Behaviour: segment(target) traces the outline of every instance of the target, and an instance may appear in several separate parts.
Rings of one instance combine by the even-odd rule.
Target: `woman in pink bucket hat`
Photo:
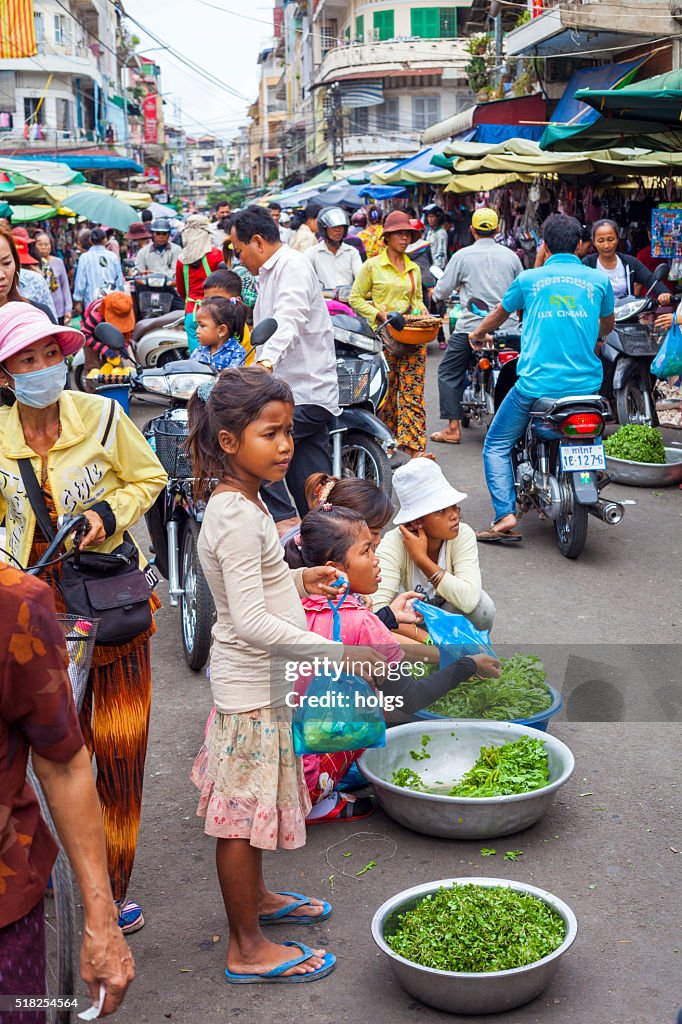
[[[141,433],[116,402],[102,396],[65,390],[68,371],[65,358],[81,348],[84,338],[78,330],[53,324],[45,314],[26,301],[10,301],[0,307],[0,522],[5,521],[7,550],[14,561],[24,567],[34,564],[46,550],[48,539],[43,535],[21,475],[33,471],[55,531],[58,515],[84,513],[90,525],[81,545],[94,551],[111,553],[154,501],[166,482],[166,474]],[[97,760],[97,785],[104,822],[108,866],[119,923],[124,931],[135,931],[145,923],[139,906],[125,900],[138,837],[151,693],[150,638],[156,627],[152,626],[127,643],[95,647],[80,723],[86,744]],[[42,575],[52,588],[58,613],[66,610],[60,590],[61,566],[56,563]],[[155,594],[149,601],[153,612],[160,605]]]

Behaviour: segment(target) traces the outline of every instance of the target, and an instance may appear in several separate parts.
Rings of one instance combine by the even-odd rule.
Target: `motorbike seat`
[[[604,399],[599,395],[580,395],[578,396],[569,396],[561,398],[540,398],[534,404],[531,410],[531,415],[536,414],[536,415],[552,413],[556,411],[560,411],[564,406],[579,404],[589,404],[598,405],[601,409]]]
[[[154,328],[163,327],[169,327],[174,324],[182,324],[184,319],[184,313],[176,310],[159,316],[142,319],[136,324],[132,334],[133,341],[137,341]]]

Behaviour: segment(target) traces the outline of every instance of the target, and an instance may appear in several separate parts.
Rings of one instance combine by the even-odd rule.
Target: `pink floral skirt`
[[[306,845],[305,817],[312,808],[301,759],[294,754],[290,708],[266,708],[239,714],[223,714],[217,711],[209,725],[204,744],[196,759],[190,777],[201,793],[197,813],[205,818],[205,834],[222,839],[237,838],[249,840],[251,845],[260,849],[273,850],[277,848],[293,849]]]

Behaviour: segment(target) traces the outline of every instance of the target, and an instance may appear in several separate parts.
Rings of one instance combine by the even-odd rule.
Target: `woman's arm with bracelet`
[[[477,663],[485,657],[490,664],[490,670],[486,670],[484,674],[499,676],[499,662],[486,655],[475,658],[467,656],[425,678],[419,679],[401,675],[399,679],[383,681],[380,688],[383,693],[389,696],[402,697],[403,702],[400,710],[412,713],[427,707],[454,688],[477,673],[485,670]],[[492,669],[495,664],[497,669]]]

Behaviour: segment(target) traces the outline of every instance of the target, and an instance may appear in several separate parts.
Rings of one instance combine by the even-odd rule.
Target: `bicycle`
[[[46,990],[49,995],[69,996],[74,994],[78,967],[78,911],[73,873],[56,831],[45,796],[29,759],[27,779],[36,793],[41,813],[57,842],[59,851],[51,874],[53,905],[49,899],[45,901],[45,916],[47,957]],[[76,710],[80,712],[85,695],[93,650],[96,638],[97,623],[72,615],[58,613],[57,618],[63,630],[69,659],[68,673],[72,688]],[[69,558],[76,552],[90,524],[83,514],[75,516],[60,516],[55,536],[38,562],[24,571],[29,575],[39,576],[43,569]],[[71,1017],[70,1009],[49,1009],[48,1014],[49,1024],[69,1024]],[[71,535],[73,539],[72,549],[54,558]]]

